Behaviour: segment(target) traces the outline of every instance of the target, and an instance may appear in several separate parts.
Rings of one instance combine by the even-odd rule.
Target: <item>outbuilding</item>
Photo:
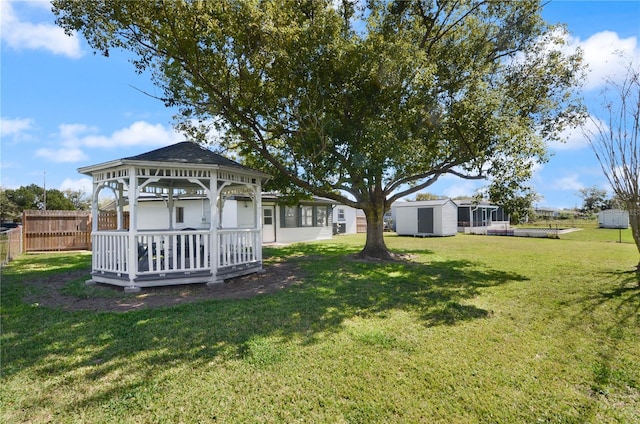
[[[627,229],[629,226],[629,213],[626,211],[618,209],[607,209],[609,210],[604,210],[598,213],[598,220],[600,228],[604,228]]]
[[[419,201],[411,202],[398,202],[392,206],[392,215],[394,216],[396,233],[399,235],[407,235],[424,237],[435,236],[454,236],[457,232],[457,206],[451,199],[444,199],[440,200]]]

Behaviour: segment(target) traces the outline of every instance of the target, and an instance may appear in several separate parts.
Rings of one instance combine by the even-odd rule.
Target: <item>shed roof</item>
[[[391,207],[393,208],[406,207],[421,207],[438,206],[442,206],[449,203],[453,204],[456,208],[458,206],[455,202],[450,199],[434,199],[436,200],[414,201],[398,202],[394,202]]]

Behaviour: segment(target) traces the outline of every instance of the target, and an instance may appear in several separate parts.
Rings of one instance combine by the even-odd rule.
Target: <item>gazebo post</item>
[[[124,203],[123,182],[117,182],[116,203],[117,228],[117,230],[124,230]]]
[[[219,254],[218,237],[219,220],[218,199],[219,194],[218,189],[217,171],[214,170],[211,174],[208,194],[210,205],[210,232],[209,241],[210,263],[212,276],[207,285],[217,284],[222,282],[222,280],[218,280],[217,276],[218,272],[218,258]]]
[[[98,206],[99,204],[98,199],[100,188],[98,183],[94,177],[93,184],[93,191],[91,208],[92,216],[92,233],[98,232]]]
[[[254,205],[254,215],[255,229],[258,230],[254,244],[255,245],[262,245],[262,206],[261,185],[259,179],[257,183],[254,187],[254,194],[255,198]],[[262,258],[262,249],[257,249],[256,254],[256,258],[261,264]],[[262,271],[262,265],[261,268]]]
[[[129,168],[129,185],[128,196],[130,212],[129,222],[128,241],[129,248],[128,261],[129,265],[128,269],[129,281],[129,286],[125,287],[125,292],[130,293],[138,292],[142,289],[134,284],[138,271],[138,261],[137,236],[137,217],[138,195],[138,182],[135,165]]]

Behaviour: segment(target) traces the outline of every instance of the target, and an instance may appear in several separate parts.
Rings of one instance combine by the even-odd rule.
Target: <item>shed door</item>
[[[418,233],[430,234],[434,233],[434,212],[433,208],[418,208]]]

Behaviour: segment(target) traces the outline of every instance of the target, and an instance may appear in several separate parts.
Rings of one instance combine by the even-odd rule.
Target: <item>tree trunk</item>
[[[632,232],[632,235],[639,253],[640,255],[640,207],[633,205],[628,205],[627,209],[629,214],[629,219]],[[637,272],[640,273],[640,259],[636,267]]]
[[[364,209],[364,212],[367,219],[367,225],[366,242],[364,248],[359,254],[360,257],[365,258],[388,260],[392,260],[393,258],[384,241],[384,219],[385,207],[384,209],[384,203],[379,205],[375,204]]]

